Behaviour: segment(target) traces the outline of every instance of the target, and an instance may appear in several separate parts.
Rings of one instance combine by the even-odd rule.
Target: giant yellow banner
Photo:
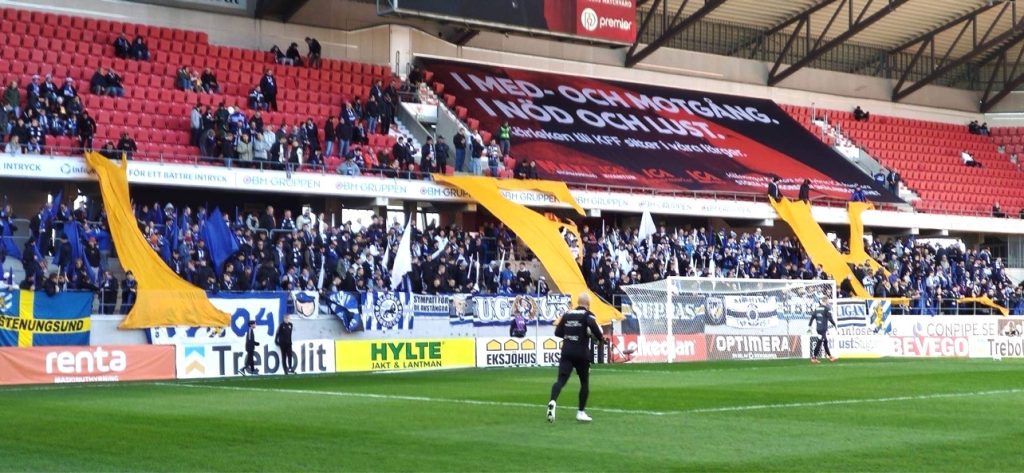
[[[501,190],[531,190],[547,194],[570,207],[582,216],[584,212],[572,196],[565,184],[560,182],[533,180],[500,180],[487,177],[434,175],[436,181],[462,190],[511,229],[533,252],[551,277],[553,285],[562,293],[572,295],[574,305],[580,293],[591,293],[591,309],[600,324],[604,325],[623,318],[620,312],[593,294],[587,286],[578,262],[572,255],[560,231],[563,227],[579,235],[573,223],[554,221],[541,214],[507,199],[501,194]]]
[[[132,208],[128,185],[126,160],[116,163],[95,152],[88,152],[85,157],[87,165],[97,176],[111,233],[122,268],[133,273],[138,283],[136,300],[130,312],[121,323],[120,329],[137,329],[167,326],[183,326],[226,327],[229,321],[229,315],[218,310],[210,302],[205,292],[182,279],[169,268],[147,242],[140,231]]]

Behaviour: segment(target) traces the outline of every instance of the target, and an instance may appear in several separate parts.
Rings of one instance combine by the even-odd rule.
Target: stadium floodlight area
[[[688,351],[701,352],[693,347],[695,343],[706,343],[707,360],[736,359],[738,353],[747,358],[784,358],[801,356],[799,336],[806,333],[811,314],[828,306],[835,314],[836,284],[831,280],[774,280],[671,277],[663,280],[623,287],[629,300],[623,302],[623,312],[627,316],[616,330],[625,347],[636,352],[630,361],[643,362],[669,362],[690,361]]]

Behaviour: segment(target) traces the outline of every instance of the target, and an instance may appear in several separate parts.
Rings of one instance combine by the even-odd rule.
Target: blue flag
[[[15,290],[11,291],[0,291],[0,346],[17,347],[89,345],[91,322],[90,316],[94,295],[90,292],[64,292],[51,297],[40,291]]]
[[[7,254],[16,258],[21,259],[22,255],[21,251],[13,239],[13,232],[10,221],[0,220],[0,239],[2,239],[2,243],[6,250]]]
[[[230,229],[224,221],[219,208],[215,208],[207,219],[200,232],[200,236],[205,242],[215,265],[215,270],[219,277],[222,272],[222,267],[225,261],[238,251],[238,243]]]
[[[342,321],[344,328],[347,332],[352,332],[363,331],[364,328],[359,309],[359,298],[358,294],[344,291],[338,291],[330,294],[328,298],[328,307],[331,312]]]

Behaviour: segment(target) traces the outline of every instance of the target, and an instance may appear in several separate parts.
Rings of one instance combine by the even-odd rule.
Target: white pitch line
[[[1024,393],[1024,389],[996,390],[953,393],[943,393],[875,398],[868,398],[807,402],[731,406],[712,408],[660,411],[591,407],[591,411],[621,414],[655,416],[666,416],[671,415],[717,413],[778,409],[787,409],[873,403],[969,397]],[[537,409],[540,404],[462,399],[439,398],[435,397],[311,390],[225,386],[178,383],[152,383],[163,386],[240,391],[282,393],[391,400],[460,404],[486,406],[524,408]]]
[[[1024,393],[1024,389],[1007,389],[998,390],[952,393],[942,393],[874,398],[850,399],[831,400],[827,401],[768,404],[693,409],[680,412],[695,414],[704,413],[714,413],[793,408],[812,407],[874,403],[902,401],[913,401],[935,399],[970,397],[996,395]]]
[[[461,404],[498,407],[506,407],[540,409],[546,406],[542,403],[536,404],[496,401],[438,398],[434,397],[384,394],[332,391],[248,387],[236,386],[223,386],[204,384],[170,383],[152,383],[161,386],[239,391],[313,395],[343,397],[424,402]],[[661,416],[678,413],[674,411],[633,410],[610,408],[590,408],[589,410],[600,412],[657,416]]]

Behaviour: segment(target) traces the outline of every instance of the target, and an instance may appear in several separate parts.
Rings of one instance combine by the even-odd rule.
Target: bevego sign
[[[934,337],[924,336],[922,337],[891,337],[892,356],[903,357],[967,357],[970,353],[970,339],[966,337]]]
[[[134,381],[143,380],[166,380],[175,378],[174,346],[158,346],[134,345],[128,346],[43,347],[21,348],[0,348],[0,385]]]
[[[616,335],[613,341],[622,353],[633,352],[631,359],[635,362],[647,362],[654,363],[701,361],[706,360],[707,354],[704,335],[629,335]]]
[[[724,359],[776,359],[801,357],[802,353],[801,349],[802,345],[800,336],[788,335],[707,335],[707,358],[711,360]]]
[[[245,366],[246,354],[243,343],[195,343],[178,345],[176,360],[178,379],[205,378],[216,378],[238,376],[238,371]],[[302,374],[335,373],[335,342],[331,340],[305,340],[294,343],[292,349],[296,357],[296,372]],[[260,375],[284,375],[283,359],[278,347],[265,342],[255,350],[254,363]]]

